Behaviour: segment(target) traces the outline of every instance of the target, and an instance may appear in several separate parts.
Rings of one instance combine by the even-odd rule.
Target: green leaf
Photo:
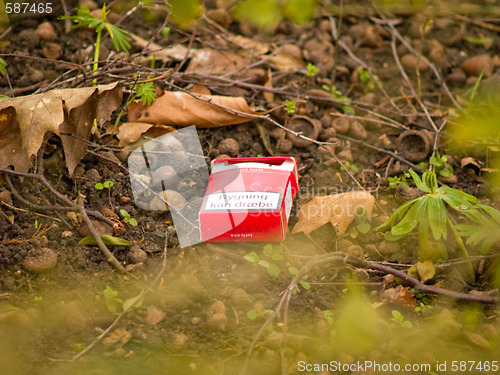
[[[133,244],[129,241],[121,238],[111,236],[111,235],[102,234],[101,236],[100,236],[104,244],[110,246],[129,246]],[[92,235],[90,235],[83,238],[79,241],[79,245],[90,245],[97,246],[97,243],[95,239]]]
[[[281,18],[281,13],[276,1],[272,0],[244,0],[236,3],[235,7],[233,9],[233,15],[240,20],[249,22],[258,28],[263,29],[270,29],[278,25]],[[183,1],[185,0],[178,0]]]
[[[362,224],[361,224],[356,227],[359,232],[365,234],[369,232],[371,228],[371,227],[369,223],[364,223]]]
[[[452,172],[448,169],[443,169],[439,171],[439,174],[444,177],[447,178],[451,176],[452,174]]]
[[[300,279],[299,283],[305,290],[309,290],[311,286],[310,285],[307,281],[301,280]]]
[[[132,219],[129,219],[128,223],[133,226],[134,226],[134,227],[138,225],[138,223],[136,219],[134,218],[130,218]]]
[[[6,73],[6,69],[7,65],[6,61],[2,58],[0,58],[0,73],[1,75],[5,75]]]
[[[128,299],[124,301],[123,306],[123,311],[126,312],[131,311],[129,310],[137,308],[141,306],[144,300],[144,294],[142,290],[141,293],[138,295],[134,297]]]
[[[282,8],[282,12],[284,16],[296,23],[301,24],[309,21],[313,18],[317,5],[316,0],[286,0]]]
[[[114,186],[114,182],[112,181],[108,181],[110,180],[106,181],[101,185],[105,188],[109,188],[108,189]]]
[[[259,262],[260,258],[256,253],[252,251],[244,256],[244,259],[252,263],[253,263],[257,264],[255,263]]]
[[[140,84],[138,89],[137,90],[137,95],[142,104],[148,106],[155,102],[156,100],[156,91],[153,82],[145,82],[147,83]]]
[[[96,183],[95,185],[95,189],[98,190],[103,190],[104,187],[102,183]]]
[[[276,278],[278,278],[280,274],[280,269],[274,264],[269,264],[269,267],[268,265],[267,270],[268,274]]]
[[[426,193],[431,193],[431,191],[429,187],[425,185],[418,175],[417,176],[416,172],[411,169],[409,171],[418,189]]]
[[[432,233],[435,240],[439,240],[443,236],[445,240],[447,236],[446,221],[447,212],[443,200],[437,197],[429,197],[428,202],[428,214],[429,222]]]
[[[120,213],[125,219],[130,219],[131,216],[130,215],[126,210],[122,209],[121,208]]]
[[[416,227],[419,222],[422,215],[422,211],[425,209],[427,196],[422,196],[424,197],[417,198],[415,204],[413,204],[399,223],[392,227],[391,232],[394,235],[404,235],[409,233]]]
[[[297,275],[299,271],[296,267],[290,266],[288,269],[290,273],[290,274],[295,275]]]
[[[129,53],[130,45],[130,38],[127,31],[107,22],[105,26],[111,38],[115,48],[118,53],[121,49],[127,54]]]
[[[270,258],[272,256],[273,250],[273,245],[268,243],[268,244],[265,245],[262,251],[262,254],[267,257]]]
[[[255,320],[259,315],[257,311],[258,310],[253,309],[247,312],[247,317],[252,320]]]

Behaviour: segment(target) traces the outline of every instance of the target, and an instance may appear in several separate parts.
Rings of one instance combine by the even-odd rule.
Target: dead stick
[[[100,236],[96,231],[87,214],[84,208],[82,198],[80,195],[78,198],[78,204],[77,206],[81,216],[87,225],[91,233],[95,239],[100,249],[106,257],[108,262],[112,264],[117,270],[123,273],[125,272],[125,269],[105,245]]]

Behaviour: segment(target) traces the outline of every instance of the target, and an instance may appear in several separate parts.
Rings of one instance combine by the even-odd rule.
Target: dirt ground
[[[432,246],[448,255],[434,261],[436,272],[427,280],[413,274],[413,279],[459,296],[424,291],[388,269],[406,273],[419,259],[417,231],[391,242],[375,231],[401,203],[419,196],[407,172],[411,167],[420,173],[435,151],[448,157],[443,167],[454,172],[438,178],[441,183],[475,196],[483,203],[500,209],[499,191],[489,178],[494,168],[488,146],[455,145],[452,140],[457,120],[473,103],[470,95],[487,95],[498,83],[500,41],[497,9],[488,1],[434,8],[432,3],[410,10],[379,11],[364,2],[345,1],[342,7],[326,6],[303,26],[284,19],[272,30],[263,31],[235,18],[224,2],[207,2],[201,19],[184,31],[169,21],[162,25],[167,9],[153,2],[141,7],[116,3],[107,19],[134,34],[129,53],[116,52],[109,36],[103,36],[96,83],[102,85],[118,82],[124,98],[109,119],[93,127],[85,154],[70,177],[62,138],[48,134],[28,176],[0,170],[0,364],[3,374],[155,374],[261,374],[336,373],[335,364],[364,364],[360,369],[340,368],[345,373],[369,374],[389,372],[365,364],[429,364],[405,373],[424,374],[467,373],[498,373],[500,349],[499,306],[489,302],[499,298],[494,275],[499,249],[496,243],[486,256],[470,245],[471,261],[464,261],[452,236]],[[135,204],[126,160],[137,143],[171,130],[155,123],[125,139],[125,131],[111,129],[123,108],[122,123],[139,121],[126,104],[135,92],[131,87],[139,79],[153,82],[159,99],[167,90],[244,98],[256,116],[253,121],[218,127],[196,127],[207,163],[218,157],[294,156],[298,159],[300,181],[285,241],[200,244],[181,249],[170,212],[141,209]],[[0,56],[8,65],[0,80],[0,93],[13,98],[47,93],[52,90],[91,87],[95,34],[92,30],[72,29],[55,13],[50,16],[16,19],[0,38]],[[312,197],[363,189],[371,192],[376,202],[371,222],[358,217],[341,237],[329,223],[310,233],[291,234],[300,207]],[[91,233],[80,208],[86,209],[94,230],[132,243],[108,247],[124,272],[120,272],[98,246],[79,244]],[[252,251],[279,270],[278,275],[246,258]],[[9,143],[0,120],[0,148]],[[275,125],[305,134],[310,140],[301,139]],[[474,279],[468,279],[465,264],[473,265]],[[97,9],[103,3],[86,0],[84,5]],[[300,270],[301,278],[294,278],[293,268]],[[96,188],[109,180],[112,187]],[[138,222],[135,226],[122,212]]]

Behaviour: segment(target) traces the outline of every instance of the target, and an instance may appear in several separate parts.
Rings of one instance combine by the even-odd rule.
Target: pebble
[[[231,156],[232,157],[236,157],[238,154],[240,149],[240,145],[239,144],[235,139],[231,138],[226,138],[219,143],[218,148],[219,152],[222,154],[227,154]]]
[[[101,177],[99,173],[95,168],[92,168],[86,172],[85,176],[88,180],[90,182],[95,184],[101,181]]]
[[[418,65],[419,72],[420,71],[425,71],[429,69],[429,67],[423,60],[423,59],[416,56],[412,54],[406,54],[401,57],[400,61],[402,66],[407,69],[411,72],[416,70]]]
[[[469,75],[475,76],[479,76],[484,69],[484,73],[483,78],[489,77],[492,73],[495,65],[493,59],[489,55],[483,54],[485,55],[480,55],[472,57],[466,60],[462,63],[461,68]]]
[[[362,124],[359,121],[355,120],[351,122],[349,134],[354,138],[362,140],[366,139],[368,135],[366,130]]]
[[[43,56],[49,59],[57,60],[58,59],[62,56],[62,49],[60,45],[56,43],[48,43],[43,46],[42,53],[43,51]]]
[[[245,308],[253,305],[253,300],[251,296],[244,290],[240,288],[237,288],[232,291],[231,296],[231,302],[237,307],[245,307]]]
[[[185,199],[181,194],[176,191],[171,190],[167,190],[160,193],[160,197],[166,197],[166,202],[174,207],[179,208],[186,203]],[[169,208],[165,204],[163,200],[156,196],[155,195],[150,202],[149,206],[150,210],[163,211],[169,211]]]
[[[446,55],[444,48],[440,42],[435,39],[434,39],[432,40],[431,40],[429,48],[430,48],[429,57],[429,59],[435,63],[441,63],[444,59]]]
[[[227,314],[217,313],[212,315],[207,319],[207,326],[211,329],[213,330],[224,331],[226,330],[227,322]]]
[[[352,153],[350,149],[345,149],[340,152],[339,152],[337,156],[341,161],[346,162],[353,163],[354,159]]]
[[[50,22],[45,22],[40,24],[37,28],[35,32],[36,34],[39,38],[41,40],[50,42],[55,40],[57,37],[57,35],[54,28]]]
[[[154,172],[152,177],[153,183],[153,188],[160,188],[164,187],[167,189],[175,189],[180,182],[180,178],[172,167],[168,165],[159,168]],[[163,186],[161,185],[163,181]]]
[[[57,263],[57,255],[52,249],[48,248],[36,248],[30,250],[27,256],[24,260],[23,264],[23,268],[29,272],[38,273],[49,271],[55,267]]]
[[[337,133],[342,134],[344,135],[348,133],[351,125],[349,119],[345,117],[338,117],[332,122],[332,126],[336,131]]]
[[[4,190],[0,192],[0,203],[2,203],[2,202],[12,206],[13,204],[10,191],[8,190]]]
[[[95,230],[99,235],[106,234],[112,234],[112,229],[110,226],[100,220],[92,219],[90,221]],[[85,237],[91,235],[91,234],[90,230],[85,222],[82,222],[78,229],[79,234],[83,237]]]
[[[447,83],[453,86],[461,86],[466,82],[467,78],[467,77],[465,73],[462,69],[458,68],[453,68],[451,73],[447,75],[446,79]]]
[[[135,264],[142,263],[144,263],[147,259],[147,253],[143,250],[137,245],[132,245],[130,249],[129,256],[131,262]]]
[[[321,141],[325,141],[336,136],[337,132],[336,132],[335,128],[331,127],[329,128],[324,129],[319,138]]]
[[[293,147],[293,143],[288,139],[283,139],[279,144],[279,146],[278,151],[281,153],[287,153],[291,151]]]
[[[379,253],[384,256],[391,255],[400,251],[400,246],[398,242],[392,241],[383,240],[380,244],[379,247]]]
[[[346,253],[354,257],[359,258],[363,258],[364,256],[364,251],[362,247],[358,245],[351,245],[353,246],[349,246],[346,250]]]
[[[24,43],[26,43],[26,47],[30,49],[32,49],[36,47],[39,43],[39,38],[35,31],[30,29],[24,29],[26,30],[22,30],[19,34],[19,36]]]

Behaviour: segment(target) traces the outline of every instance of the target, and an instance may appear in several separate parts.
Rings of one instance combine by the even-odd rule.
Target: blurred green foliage
[[[173,22],[182,28],[187,28],[192,25],[201,14],[202,10],[202,4],[200,0],[167,0],[170,7],[172,20]]]

